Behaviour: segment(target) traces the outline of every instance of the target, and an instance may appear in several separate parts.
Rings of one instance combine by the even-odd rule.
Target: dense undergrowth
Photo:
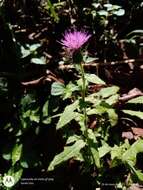
[[[143,13],[143,1],[124,0],[94,0],[90,1],[72,0],[35,0],[2,0],[0,4],[0,126],[0,163],[1,185],[2,189],[9,189],[3,183],[3,177],[9,175],[14,177],[15,185],[11,189],[23,190],[28,189],[54,189],[58,186],[61,190],[100,189],[133,189],[137,185],[140,189],[143,182],[143,168],[142,164],[143,156],[143,107],[143,60],[143,24],[141,20]],[[80,31],[86,31],[91,36],[84,45],[73,52],[59,43],[68,29]]]

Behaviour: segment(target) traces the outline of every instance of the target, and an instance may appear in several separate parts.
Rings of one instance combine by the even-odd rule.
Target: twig
[[[22,85],[26,87],[33,87],[45,82],[46,81],[52,82],[52,81],[64,83],[65,82],[61,79],[56,77],[55,74],[51,75],[50,73],[49,76],[47,72],[47,76],[43,76],[35,80],[25,82],[21,82]]]
[[[124,64],[135,64],[133,63],[141,64],[143,63],[143,59],[129,59],[120,61],[104,62],[96,62],[86,63],[82,65],[85,67],[90,67],[105,66],[110,66]],[[73,64],[67,65],[61,64],[59,67],[59,69],[63,69],[62,70],[66,69],[70,69],[74,68],[74,65]]]
[[[134,98],[138,96],[143,96],[143,91],[142,93],[139,89],[135,88],[133,90],[129,91],[130,92],[126,95],[124,95],[124,96],[119,98],[119,101],[127,101]]]

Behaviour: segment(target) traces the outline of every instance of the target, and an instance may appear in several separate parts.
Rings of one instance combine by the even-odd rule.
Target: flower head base
[[[60,43],[64,46],[70,50],[74,51],[73,52],[81,48],[84,43],[86,43],[91,36],[91,34],[90,36],[87,32],[83,31],[77,31],[76,29],[72,31],[67,31],[65,32],[64,37],[61,41]]]

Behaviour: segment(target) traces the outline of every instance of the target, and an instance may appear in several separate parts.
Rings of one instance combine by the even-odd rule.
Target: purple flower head
[[[73,31],[69,30],[65,32],[64,37],[60,42],[61,44],[70,50],[74,51],[73,52],[81,48],[84,43],[86,43],[91,36],[92,35],[89,35],[86,31],[82,30],[84,31],[77,31],[75,28]]]

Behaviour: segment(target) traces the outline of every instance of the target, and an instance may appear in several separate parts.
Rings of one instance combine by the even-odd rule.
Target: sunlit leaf
[[[62,163],[63,162],[64,162],[70,159],[71,158],[76,158],[76,157],[80,151],[85,145],[85,143],[83,140],[79,140],[75,142],[76,143],[71,146],[68,146],[64,148],[64,151],[57,155],[55,157],[51,163],[50,164],[48,168],[49,171],[54,170],[55,166],[56,166]]]
[[[125,10],[124,9],[120,9],[116,11],[114,11],[114,12],[115,15],[119,16],[123,16],[125,14]]]
[[[123,155],[122,153],[122,161],[125,162],[126,162],[133,166],[136,164],[136,157],[138,153],[143,152],[143,140],[141,139],[138,140],[133,144],[131,146]]]
[[[51,90],[51,95],[55,96],[62,95],[63,94],[65,89],[65,85],[62,83],[58,82],[54,82],[52,85]]]
[[[90,129],[88,129],[88,148],[90,149],[92,158],[93,158],[95,164],[99,169],[100,167],[100,165],[99,152],[97,148],[97,142],[94,132]]]
[[[88,82],[90,82],[96,84],[103,84],[104,86],[105,82],[104,81],[100,79],[97,75],[93,74],[87,74],[86,72],[85,77]]]
[[[19,167],[19,168],[16,169],[13,167],[9,169],[7,174],[5,175],[9,175],[13,177],[14,179],[15,184],[19,181],[23,173],[23,169]]]
[[[43,57],[39,58],[33,58],[31,59],[31,63],[42,65],[45,65],[46,63],[46,59]]]
[[[129,115],[137,117],[141,119],[143,119],[143,112],[138,111],[126,110],[122,110],[124,113]]]
[[[113,87],[109,87],[101,89],[98,94],[104,98],[110,97],[111,96],[117,94],[118,90],[119,92],[119,87],[115,86],[111,86]]]
[[[109,119],[110,122],[112,126],[115,126],[116,125],[118,120],[118,116],[114,109],[107,109],[106,112],[108,113]]]
[[[108,12],[104,10],[100,10],[99,12],[98,10],[98,14],[101,16],[106,16],[107,17],[108,16]]]
[[[100,159],[101,158],[105,156],[105,155],[111,151],[111,147],[106,143],[105,142],[103,146],[98,148],[99,154]]]
[[[134,98],[128,101],[127,103],[141,104],[143,104],[143,96],[139,96],[139,97]]]
[[[77,113],[73,111],[75,111],[75,110],[78,106],[79,102],[77,101],[76,101],[72,104],[67,106],[61,116],[57,124],[57,129],[59,129],[63,127],[71,121],[76,117],[77,117]]]
[[[116,94],[109,97],[109,98],[105,100],[106,103],[110,105],[113,105],[118,102],[119,98],[119,94]]]
[[[13,165],[18,161],[19,161],[20,158],[22,153],[22,144],[18,145],[17,143],[13,149],[12,154],[12,165]]]

